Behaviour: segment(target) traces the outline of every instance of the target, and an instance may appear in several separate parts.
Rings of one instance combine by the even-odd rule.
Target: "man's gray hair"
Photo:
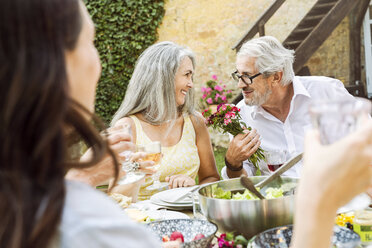
[[[195,69],[195,57],[192,51],[187,48],[178,45],[172,42],[160,42],[149,47],[141,54],[136,63],[136,65],[126,91],[125,97],[120,107],[114,116],[111,125],[113,125],[121,118],[138,113],[142,113],[145,119],[150,123],[154,125],[158,125],[166,121],[177,119],[178,114],[186,112],[190,114],[194,114],[194,89],[192,88],[188,91],[184,105],[177,107],[175,92],[175,76],[182,60],[186,57],[190,58]]]
[[[261,73],[266,77],[282,70],[283,74],[281,81],[282,85],[286,85],[292,82],[294,77],[293,65],[294,59],[294,51],[289,49],[284,48],[282,44],[275,38],[271,36],[264,36],[257,38],[253,39],[243,44],[241,48],[237,54],[237,57],[243,56],[247,56],[256,58],[255,65],[257,70]]]

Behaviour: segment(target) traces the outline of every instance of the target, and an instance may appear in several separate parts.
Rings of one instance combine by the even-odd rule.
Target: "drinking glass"
[[[312,118],[313,126],[319,130],[321,142],[323,144],[331,144],[342,138],[348,134],[356,130],[363,118],[367,118],[371,111],[371,103],[369,100],[361,98],[352,98],[354,99],[340,100],[332,100],[314,101],[310,106],[310,114]]]
[[[120,154],[120,155],[125,157],[125,161],[122,164],[122,170],[126,172],[126,175],[119,179],[117,184],[120,185],[126,185],[131,184],[140,180],[144,178],[145,177],[145,173],[140,172],[136,171],[133,171],[133,164],[130,160],[133,154],[133,151],[128,150],[121,153]],[[131,129],[129,124],[125,124],[127,125],[123,125],[123,132],[127,133],[127,134],[131,135]]]
[[[268,169],[272,172],[273,172],[279,168],[281,166],[287,161],[287,156],[288,152],[285,150],[266,150],[265,152],[265,156],[267,163]]]
[[[331,144],[342,138],[348,134],[356,130],[362,121],[366,119],[371,112],[372,106],[369,100],[361,98],[354,98],[352,99],[342,100],[314,101],[310,106],[310,113],[314,127],[319,130],[321,143],[326,145]],[[343,206],[339,212],[362,209],[366,208],[370,204],[371,200],[367,194],[363,193],[352,199],[347,205]]]
[[[157,170],[152,176],[153,182],[154,183],[146,188],[146,189],[151,190],[155,190],[164,189],[168,187],[168,183],[165,182],[161,183],[159,177],[160,179],[160,173],[159,169],[161,165],[161,156],[162,158],[161,150],[161,146],[160,142],[156,141],[146,144],[147,145],[138,146],[138,151],[141,151],[146,153],[146,157],[141,160],[144,161],[151,161],[155,162],[154,168]]]
[[[193,215],[195,219],[207,220],[207,219],[203,213],[201,207],[200,203],[199,202],[199,194],[197,189],[195,192],[192,192],[190,193],[192,198],[193,210]]]

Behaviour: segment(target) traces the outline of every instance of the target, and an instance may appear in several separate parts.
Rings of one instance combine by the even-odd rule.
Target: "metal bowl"
[[[248,239],[261,232],[271,228],[291,224],[293,223],[294,203],[294,195],[289,195],[274,199],[256,200],[236,200],[218,199],[212,198],[212,186],[216,184],[224,190],[237,191],[245,189],[240,182],[240,178],[225,180],[205,185],[198,190],[199,202],[203,213],[209,221],[217,224],[220,232],[233,232],[244,235]],[[274,181],[260,190],[263,194],[268,187],[279,187],[284,183],[293,182],[298,183],[298,178],[282,177]],[[266,178],[266,176],[249,177],[255,184]]]

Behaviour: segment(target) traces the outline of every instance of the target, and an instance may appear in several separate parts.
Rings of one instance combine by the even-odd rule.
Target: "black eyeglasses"
[[[237,82],[239,82],[240,79],[246,84],[248,85],[253,83],[253,79],[259,76],[260,75],[262,74],[260,73],[258,73],[252,76],[246,75],[248,74],[243,74],[243,75],[238,73],[237,71],[236,71],[231,74],[233,79]],[[249,82],[248,80],[249,78]]]

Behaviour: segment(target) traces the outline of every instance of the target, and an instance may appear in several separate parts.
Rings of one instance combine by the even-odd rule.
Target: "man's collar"
[[[310,94],[309,93],[305,87],[303,85],[297,76],[296,75],[293,79],[292,85],[293,85],[294,94],[292,99],[293,99],[298,95],[303,95],[307,97],[311,98]]]
[[[301,95],[311,98],[310,94],[309,93],[306,88],[305,88],[301,82],[298,77],[294,76],[292,84],[293,88],[293,93],[292,101],[299,95]],[[251,106],[251,115],[252,119],[255,119],[257,114],[259,113],[262,114],[264,113],[264,109],[260,106]]]
[[[253,120],[254,118],[255,120],[258,110],[259,112],[258,107],[260,106],[252,106],[251,116]]]

